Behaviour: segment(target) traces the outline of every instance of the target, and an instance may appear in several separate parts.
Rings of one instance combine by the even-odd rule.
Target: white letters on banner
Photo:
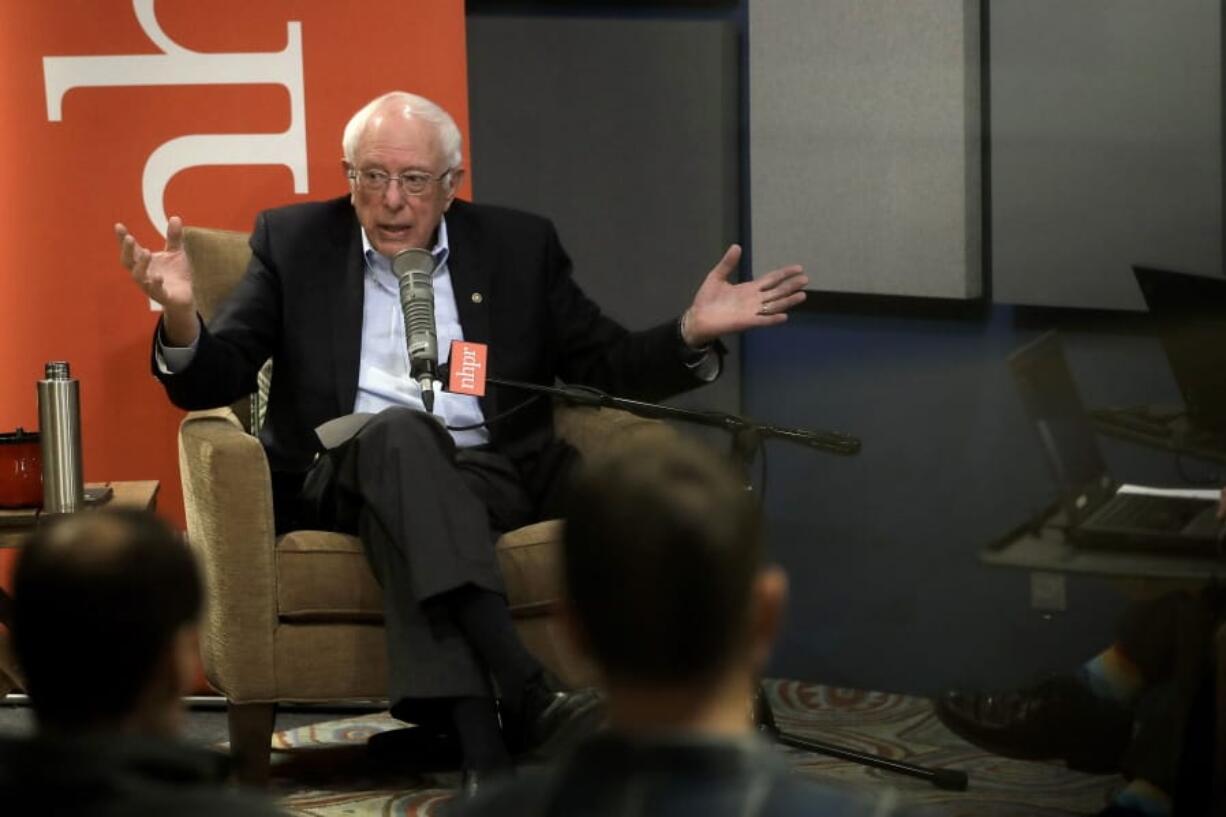
[[[168,140],[155,149],[147,159],[142,176],[142,192],[147,215],[157,230],[165,237],[168,221],[163,200],[167,184],[179,172],[190,167],[214,165],[285,165],[292,173],[295,194],[309,192],[305,118],[301,25],[298,21],[287,22],[287,45],[281,52],[253,53],[205,53],[189,50],[172,41],[159,26],[154,10],[154,0],[132,0],[138,24],[162,54],[137,55],[45,57],[43,61],[48,121],[62,121],[62,99],[70,89],[88,87],[250,84],[279,84],[288,90],[291,112],[289,128],[281,133],[239,134],[194,134]]]

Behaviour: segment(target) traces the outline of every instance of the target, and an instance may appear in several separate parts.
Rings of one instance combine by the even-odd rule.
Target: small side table
[[[155,480],[142,481],[121,481],[106,483],[90,483],[87,487],[101,487],[110,486],[113,492],[107,501],[94,505],[89,505],[86,510],[103,507],[122,507],[155,510],[160,483]],[[40,515],[36,509],[0,511],[0,548],[12,548],[21,546],[30,532],[37,527]],[[20,685],[20,675],[6,634],[0,634],[0,698]],[[4,590],[0,587],[0,623],[7,627],[11,626],[12,610],[12,600]]]

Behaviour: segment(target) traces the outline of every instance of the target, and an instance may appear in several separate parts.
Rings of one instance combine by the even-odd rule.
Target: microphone
[[[433,413],[434,394],[433,383],[437,379],[438,357],[432,277],[436,261],[428,251],[420,249],[407,249],[396,254],[392,260],[392,269],[398,281],[400,300],[404,317],[407,345],[412,377],[416,379],[421,387],[422,399],[427,412]]]

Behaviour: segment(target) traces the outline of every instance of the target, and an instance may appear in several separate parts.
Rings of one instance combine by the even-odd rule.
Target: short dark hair
[[[685,682],[699,680],[720,672],[747,642],[750,589],[761,566],[763,549],[759,505],[728,462],[700,444],[679,438],[675,441],[632,444],[582,471],[573,487],[564,535],[564,569],[570,601],[595,659],[612,679],[651,682]]]
[[[166,652],[176,632],[199,617],[203,594],[194,558],[180,535],[152,513],[128,509],[102,509],[56,520],[43,525],[27,540],[14,575],[13,641],[17,659],[25,674],[26,688],[41,725],[67,729],[86,729],[114,722],[132,711],[151,678],[156,661]]]

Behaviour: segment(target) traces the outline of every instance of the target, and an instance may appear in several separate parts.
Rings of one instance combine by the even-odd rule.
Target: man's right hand
[[[191,264],[183,248],[183,228],[181,220],[176,216],[169,219],[165,249],[155,253],[141,246],[122,223],[116,223],[114,230],[120,244],[120,260],[144,293],[163,308],[163,336],[168,346],[185,347],[195,342],[199,329],[193,289]]]

